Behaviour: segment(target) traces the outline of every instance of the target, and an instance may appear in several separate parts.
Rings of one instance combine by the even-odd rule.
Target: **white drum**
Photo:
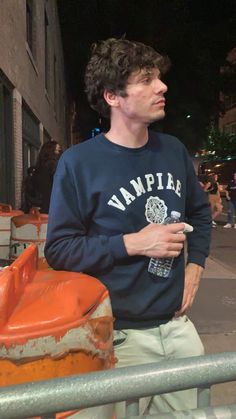
[[[11,243],[10,258],[15,259],[27,248],[29,244],[33,243],[38,246],[39,264],[39,268],[48,267],[46,260],[44,256],[44,249],[46,238],[47,230],[48,214],[41,214],[37,208],[32,208],[29,214],[25,214],[11,218]]]
[[[23,213],[22,211],[18,210],[12,210],[12,209],[11,205],[5,204],[0,203],[0,259],[8,260],[10,257],[10,246],[11,224],[11,218],[15,216],[22,215]]]

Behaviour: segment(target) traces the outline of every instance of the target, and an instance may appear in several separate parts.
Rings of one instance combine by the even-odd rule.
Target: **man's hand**
[[[185,223],[176,223],[174,224],[169,224],[165,225],[157,224],[150,224],[145,227],[138,232],[129,234],[123,236],[124,242],[128,255],[132,256],[139,255],[146,256],[152,258],[166,258],[177,257],[180,253],[183,248],[183,246],[186,236],[183,232],[185,228]]]
[[[186,312],[192,305],[199,287],[202,271],[203,273],[203,268],[200,266],[193,263],[189,263],[186,267],[185,272],[185,283],[183,296],[182,305],[181,309],[177,312],[175,313],[176,317],[178,317],[186,313]]]

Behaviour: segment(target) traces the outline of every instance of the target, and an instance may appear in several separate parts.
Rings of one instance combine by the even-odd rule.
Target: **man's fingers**
[[[186,223],[182,222],[184,223],[179,223],[169,224],[167,225],[170,232],[175,233],[189,233],[193,231],[193,227],[190,224]]]
[[[178,251],[180,252],[183,248],[183,243],[181,242],[182,243],[177,243],[173,242],[172,244],[171,242],[167,248],[167,250],[172,251]]]
[[[177,234],[173,234],[171,237],[170,241],[173,243],[183,244],[183,243],[186,239],[186,235],[181,232]]]
[[[182,222],[180,223],[166,224],[166,228],[167,228],[169,232],[174,233],[176,233],[183,232],[185,228],[185,223]]]

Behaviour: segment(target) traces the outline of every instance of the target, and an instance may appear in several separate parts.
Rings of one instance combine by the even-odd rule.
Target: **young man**
[[[209,205],[196,177],[192,163],[184,146],[174,137],[149,131],[148,124],[165,117],[165,94],[168,87],[161,81],[161,74],[165,69],[165,60],[150,47],[123,39],[109,39],[95,45],[86,70],[85,81],[88,98],[92,108],[111,119],[109,131],[66,151],[61,158],[55,177],[50,209],[47,241],[45,251],[48,262],[53,268],[85,272],[99,278],[109,289],[115,322],[114,343],[119,367],[203,354],[203,346],[193,325],[185,314],[195,297],[209,247],[211,224]],[[143,400],[143,410],[153,412],[196,408],[196,389]],[[175,258],[168,278],[159,277],[148,272],[149,258]],[[188,237],[188,261],[185,269],[183,246],[186,238],[183,221],[189,222],[195,230]],[[181,213],[181,223],[163,225],[165,219],[173,210]]]
[[[225,190],[226,194],[226,199],[228,203],[228,215],[227,224],[224,225],[224,228],[230,228],[234,226],[235,229],[236,227],[236,179],[236,170],[233,174],[232,178],[229,182]],[[234,221],[234,217],[235,219],[235,224]]]

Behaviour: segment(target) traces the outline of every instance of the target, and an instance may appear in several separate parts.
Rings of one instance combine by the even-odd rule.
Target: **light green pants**
[[[121,367],[162,361],[187,357],[203,355],[204,349],[199,336],[192,322],[185,315],[181,317],[173,319],[167,323],[155,328],[141,330],[133,329],[127,329],[118,331],[114,331],[114,343],[115,355],[118,359],[117,368]],[[140,399],[140,414],[155,414],[158,412],[166,412],[176,410],[182,410],[193,409],[197,407],[197,389],[186,390],[144,398]],[[117,403],[117,417],[125,417],[125,403]]]

